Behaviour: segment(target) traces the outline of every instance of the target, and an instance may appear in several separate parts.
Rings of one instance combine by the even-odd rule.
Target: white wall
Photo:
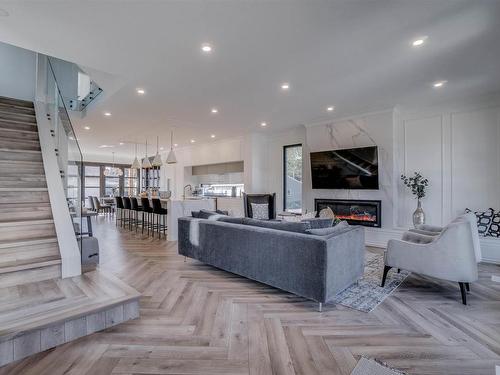
[[[35,94],[35,83],[36,55],[34,52],[0,42],[0,60],[1,64],[0,75],[0,96],[8,97],[25,100],[33,101]]]
[[[459,108],[450,107],[412,113],[401,113],[397,126],[397,137],[399,144],[399,159],[402,172],[411,173],[415,170],[419,170],[431,180],[427,196],[423,202],[429,224],[444,224],[465,209],[500,208],[500,103],[485,103],[487,104],[464,105]],[[414,208],[414,203],[406,190],[399,189],[400,204],[398,215],[398,226],[407,227],[411,221],[410,215]]]

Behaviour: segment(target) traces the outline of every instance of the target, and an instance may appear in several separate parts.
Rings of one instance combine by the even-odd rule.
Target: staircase
[[[34,108],[32,102],[0,97],[0,284],[4,287],[61,277],[61,259],[49,200]]]

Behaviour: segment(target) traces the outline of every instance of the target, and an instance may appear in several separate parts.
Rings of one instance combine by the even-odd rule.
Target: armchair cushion
[[[430,243],[435,240],[435,235],[427,235],[408,231],[403,234],[402,239],[404,241],[406,241],[418,244],[426,244]]]

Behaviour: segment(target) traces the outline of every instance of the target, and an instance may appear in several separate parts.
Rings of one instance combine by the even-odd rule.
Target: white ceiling
[[[264,1],[206,0],[174,1],[0,1],[0,8],[8,12],[10,16],[0,18],[0,41],[75,62],[89,68],[106,92],[106,96],[91,106],[85,120],[75,120],[84,153],[111,153],[110,149],[98,149],[99,144],[153,140],[159,134],[162,146],[169,147],[169,130],[175,126],[177,142],[185,146],[192,137],[199,143],[212,141],[209,134],[216,134],[218,139],[239,135],[249,131],[272,131],[400,105],[418,107],[470,96],[490,94],[500,90],[500,1],[440,0],[307,1],[273,0]],[[411,48],[411,40],[423,35],[428,36],[427,44],[420,48]],[[199,47],[205,42],[212,43],[214,50],[210,55],[202,54]],[[129,155],[133,147],[126,145],[112,149],[119,155]],[[432,81],[448,80],[444,88],[433,89]],[[279,87],[286,80],[292,88],[285,94]],[[138,86],[148,92],[140,98],[135,91]],[[326,113],[329,105],[337,107],[334,113]],[[263,120],[269,124],[265,130],[258,126]],[[210,113],[212,106],[219,109],[217,116]],[[112,112],[112,117],[103,117],[105,111]],[[84,125],[92,126],[90,131],[82,130]]]

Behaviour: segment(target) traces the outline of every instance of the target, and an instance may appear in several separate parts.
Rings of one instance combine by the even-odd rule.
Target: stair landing
[[[77,277],[62,279],[52,279],[8,287],[0,287],[0,367],[11,362],[54,347],[129,320],[137,318],[139,314],[139,300],[140,294],[112,274],[97,270]]]

